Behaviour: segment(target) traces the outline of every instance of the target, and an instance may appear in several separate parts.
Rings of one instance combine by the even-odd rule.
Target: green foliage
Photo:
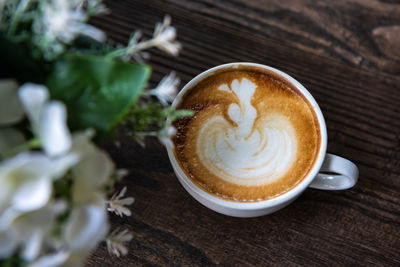
[[[101,134],[109,131],[122,120],[141,95],[151,72],[149,66],[122,61],[111,56],[115,51],[119,51],[111,41],[103,42],[95,40],[89,36],[84,36],[83,28],[73,28],[72,24],[63,25],[67,31],[68,26],[77,31],[75,36],[66,42],[62,37],[63,31],[51,32],[48,24],[44,23],[44,7],[55,8],[52,1],[44,1],[6,0],[4,7],[0,2],[0,77],[14,78],[18,80],[20,84],[27,82],[46,84],[50,91],[52,99],[60,100],[67,105],[68,113],[68,125],[71,131],[80,130],[90,127],[95,128]],[[129,113],[129,117],[135,126],[135,131],[147,130],[150,125],[155,125],[161,129],[165,128],[167,124],[166,119],[172,121],[181,116],[186,116],[192,114],[185,111],[176,111],[172,108],[164,108],[159,104],[149,103],[142,107],[135,105],[133,111]],[[83,27],[90,27],[86,23],[89,18],[103,8],[99,0],[88,4],[84,10],[80,10],[86,17],[80,21]],[[143,43],[138,50],[151,47],[155,43],[149,41]],[[63,12],[77,12],[77,7],[73,5],[67,7]],[[164,27],[169,25],[165,20]],[[135,43],[140,36],[136,35]],[[54,35],[44,34],[50,32]]]
[[[134,132],[146,131],[150,125],[154,125],[161,129],[165,128],[168,122],[168,121],[173,121],[180,117],[193,115],[193,111],[187,110],[176,110],[172,107],[164,108],[161,104],[152,102],[148,102],[143,106],[139,106],[135,105],[130,111],[126,119],[133,123]]]
[[[158,136],[163,143],[165,138],[169,138],[175,133],[175,129],[169,127],[171,122],[179,117],[193,115],[192,111],[181,110],[177,111],[171,107],[165,108],[157,103],[150,102],[150,93],[142,95],[152,69],[146,65],[123,61],[117,57],[127,59],[136,58],[143,49],[157,47],[175,56],[178,52],[181,46],[175,40],[175,31],[170,28],[170,18],[166,17],[162,25],[158,24],[153,38],[147,41],[137,42],[140,38],[139,34],[134,35],[127,48],[117,49],[112,41],[104,42],[103,32],[86,23],[91,16],[104,13],[105,9],[100,0],[89,1],[19,0],[0,0],[0,79],[5,78],[17,79],[19,86],[27,82],[46,85],[50,93],[50,101],[59,100],[67,106],[68,127],[71,132],[94,128],[101,135],[108,132],[124,119],[133,124],[134,128],[131,133],[140,142],[147,135]],[[40,243],[41,249],[39,257],[48,253],[56,252],[68,247],[68,242],[64,240],[63,231],[73,209],[79,205],[90,205],[90,203],[80,203],[74,199],[73,188],[77,185],[71,169],[62,177],[53,181],[51,200],[47,204],[51,206],[61,200],[67,204],[66,210],[57,216],[51,230],[51,240],[47,236]],[[28,141],[0,155],[0,160],[7,159],[25,151],[37,151],[43,148],[42,140],[43,136],[34,131],[29,116],[25,116],[24,120],[13,126],[25,134]],[[25,266],[30,263],[20,257],[24,239],[18,240],[18,246],[9,254],[7,259],[0,259],[0,267]],[[113,190],[113,184],[123,177],[123,172],[116,171],[103,189],[95,188],[97,194]],[[57,248],[52,247],[50,240],[60,242],[61,246]],[[172,81],[167,89],[175,90],[176,82]],[[146,104],[141,106],[138,100],[141,95]],[[159,131],[146,131],[157,126]],[[162,95],[157,95],[161,101],[165,102]]]
[[[140,64],[125,62],[119,60],[107,58],[103,56],[87,55],[76,55],[70,54],[65,56],[54,64],[54,68],[47,81],[47,85],[53,99],[57,99],[62,101],[67,105],[68,113],[68,123],[71,130],[84,129],[90,127],[94,128],[101,133],[109,130],[120,121],[141,94],[151,72],[150,67]]]

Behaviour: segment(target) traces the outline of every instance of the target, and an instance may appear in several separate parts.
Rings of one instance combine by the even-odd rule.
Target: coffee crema
[[[270,71],[256,67],[241,66],[215,72],[194,85],[183,97],[178,109],[190,109],[196,111],[194,116],[177,120],[174,124],[178,132],[174,139],[175,149],[174,153],[181,167],[189,178],[202,189],[218,197],[231,201],[250,202],[271,199],[292,189],[307,176],[316,160],[321,141],[319,125],[315,112],[304,96],[287,80]]]

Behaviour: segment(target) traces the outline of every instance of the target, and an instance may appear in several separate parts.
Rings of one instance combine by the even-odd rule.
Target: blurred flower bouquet
[[[125,197],[126,187],[119,192],[114,192],[114,183],[127,174],[126,170],[116,169],[110,157],[96,145],[96,141],[115,131],[116,125],[123,123],[129,129],[125,134],[132,136],[142,145],[145,136],[155,136],[166,145],[172,145],[170,137],[176,133],[170,122],[179,117],[191,115],[186,111],[176,111],[167,105],[173,100],[179,81],[172,72],[154,89],[144,90],[150,75],[150,67],[142,63],[148,55],[143,49],[156,47],[172,55],[177,55],[181,45],[175,41],[176,31],[167,15],[162,23],[157,24],[152,39],[143,40],[139,31],[134,33],[126,47],[116,47],[107,41],[104,32],[86,23],[91,16],[104,14],[109,12],[100,0],[0,0],[0,53],[1,59],[0,100],[0,266],[81,266],[89,252],[104,240],[111,254],[118,256],[128,253],[124,243],[132,239],[132,235],[126,230],[109,231],[107,211],[122,216],[132,214],[126,206],[133,204],[133,197]],[[109,193],[115,194],[107,200]]]

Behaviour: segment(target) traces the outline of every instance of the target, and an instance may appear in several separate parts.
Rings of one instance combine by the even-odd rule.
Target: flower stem
[[[128,47],[115,50],[114,51],[107,54],[107,57],[112,58],[118,57],[122,56],[126,54],[130,54],[132,55],[142,50],[148,49],[156,45],[155,39],[151,39],[146,41],[138,43]]]
[[[111,52],[106,55],[107,58],[114,58],[119,57],[125,54],[126,54],[127,48],[120,48],[122,49],[118,49]]]

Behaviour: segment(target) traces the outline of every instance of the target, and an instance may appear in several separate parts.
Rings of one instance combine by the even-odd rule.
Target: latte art
[[[269,114],[262,116],[256,121],[258,111],[250,103],[257,86],[244,77],[241,81],[234,80],[230,87],[225,83],[217,89],[233,95],[239,102],[230,104],[227,112],[231,121],[226,120],[223,116],[211,116],[201,129],[197,138],[197,153],[202,164],[213,174],[231,183],[242,185],[259,185],[272,182],[285,174],[291,167],[297,151],[295,132],[289,121],[284,117],[278,114]]]
[[[292,189],[307,176],[317,157],[321,139],[317,118],[311,106],[298,90],[285,79],[264,69],[248,67],[238,67],[211,74],[190,88],[183,97],[178,109],[190,109],[196,111],[194,116],[176,120],[174,124],[177,129],[177,134],[173,141],[175,145],[175,157],[188,178],[200,188],[217,197],[233,201],[252,202],[273,198]]]

